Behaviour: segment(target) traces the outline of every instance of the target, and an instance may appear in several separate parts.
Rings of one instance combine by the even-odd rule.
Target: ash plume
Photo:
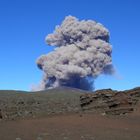
[[[48,45],[56,47],[54,51],[49,53],[50,54],[40,56],[37,60],[37,64],[40,69],[44,72],[44,76],[42,82],[43,84],[42,89],[53,88],[61,86],[65,86],[77,88],[87,90],[93,90],[94,86],[93,87],[94,79],[96,78],[101,74],[113,74],[114,70],[112,63],[111,52],[112,54],[112,48],[109,42],[109,32],[103,25],[92,20],[79,20],[75,17],[71,16],[67,16],[64,20],[61,25],[57,26],[56,27],[54,32],[46,37],[46,41]]]

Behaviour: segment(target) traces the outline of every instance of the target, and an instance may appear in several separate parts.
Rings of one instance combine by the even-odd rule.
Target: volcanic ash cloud
[[[61,86],[65,86],[77,88],[87,90],[93,90],[93,83],[94,79],[98,77],[101,74],[112,74],[114,71],[112,64],[112,57],[111,59],[112,48],[109,42],[109,32],[103,25],[92,20],[79,20],[75,17],[71,16],[67,16],[64,20],[61,25],[57,26],[56,27],[54,32],[46,37],[46,41],[48,45],[56,47],[54,51],[46,55],[40,56],[37,60],[37,64],[40,69],[44,71],[44,76],[42,82],[42,89],[53,88]]]

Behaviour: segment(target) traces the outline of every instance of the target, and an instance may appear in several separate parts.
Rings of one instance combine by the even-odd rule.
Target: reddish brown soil
[[[65,115],[43,118],[13,121],[1,121],[0,124],[0,140],[16,140],[16,138],[21,138],[21,140],[140,140],[140,112],[138,109],[138,111],[128,116],[106,116],[91,114],[84,114],[81,116],[78,114]]]

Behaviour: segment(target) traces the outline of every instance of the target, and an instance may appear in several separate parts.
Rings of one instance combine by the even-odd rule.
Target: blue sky
[[[32,84],[38,84],[42,76],[42,72],[37,67],[35,61],[41,54],[45,54],[52,51],[52,47],[46,45],[45,40],[45,36],[53,31],[55,26],[61,23],[65,16],[70,15],[75,16],[80,19],[90,19],[95,20],[101,23],[109,29],[111,37],[110,36],[110,41],[113,47],[113,63],[116,69],[116,76],[103,76],[98,77],[95,81],[95,89],[107,88],[111,88],[119,90],[129,89],[140,85],[140,0],[11,0],[0,0],[0,89],[30,90]]]

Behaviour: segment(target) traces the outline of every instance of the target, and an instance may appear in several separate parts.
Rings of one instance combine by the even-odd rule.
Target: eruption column
[[[103,25],[92,20],[84,20],[80,21],[75,17],[71,16],[67,16],[64,20],[60,26],[56,26],[55,31],[47,36],[46,39],[47,44],[56,47],[54,51],[46,55],[40,56],[37,60],[37,64],[40,69],[44,71],[43,83],[44,89],[57,87],[61,86],[65,86],[77,88],[87,90],[93,90],[93,85],[94,79],[98,77],[101,74],[113,74],[114,70],[112,63],[111,52],[112,54],[112,48],[109,42],[109,32]]]

